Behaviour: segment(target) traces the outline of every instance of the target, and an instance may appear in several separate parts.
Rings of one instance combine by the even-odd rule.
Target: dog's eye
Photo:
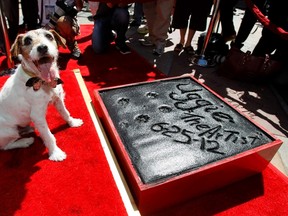
[[[46,34],[46,37],[50,40],[52,41],[54,39],[52,35],[50,34]]]
[[[32,39],[33,38],[27,37],[25,38],[24,39],[24,45],[26,45],[26,46],[31,44],[32,43]]]

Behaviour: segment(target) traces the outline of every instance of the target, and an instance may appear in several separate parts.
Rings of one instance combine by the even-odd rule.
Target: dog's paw
[[[72,118],[68,121],[69,126],[72,127],[79,127],[83,124],[83,120],[82,119],[74,118],[70,117]]]
[[[20,140],[19,141],[19,147],[25,148],[28,147],[34,143],[34,137],[30,137],[28,138],[23,138]]]
[[[49,159],[49,160],[56,161],[61,161],[65,160],[67,156],[65,152],[64,152],[59,148],[57,148],[50,154]]]
[[[34,138],[32,137],[28,137],[30,138],[23,138],[19,139],[14,142],[10,143],[3,148],[3,150],[8,150],[18,148],[26,148],[33,144],[34,142]]]

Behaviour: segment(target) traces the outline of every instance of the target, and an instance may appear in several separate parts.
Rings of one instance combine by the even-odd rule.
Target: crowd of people
[[[41,27],[41,13],[44,6],[43,1],[33,0],[1,0],[1,9],[7,21],[8,31],[8,36],[11,44],[14,42],[18,34],[22,31],[31,30],[36,29]],[[49,22],[43,27],[49,29],[55,29],[62,37],[66,39],[67,46],[71,52],[71,57],[76,58],[80,58],[81,52],[77,44],[76,37],[79,33],[79,26],[77,22],[77,12],[83,8],[83,0],[56,0],[57,9],[52,15],[50,13]],[[20,8],[23,16],[23,23],[19,25],[20,13]],[[1,32],[1,41],[3,41],[3,36],[4,32]],[[3,29],[1,25],[1,30]]]
[[[195,55],[195,51],[192,42],[197,31],[202,32],[206,30],[209,16],[217,0],[204,0],[200,1],[192,0],[188,1],[184,0],[144,0],[134,3],[134,12],[132,16],[132,20],[129,24],[130,19],[128,10],[129,5],[106,3],[100,3],[94,17],[95,21],[92,40],[92,45],[95,52],[100,53],[106,50],[108,44],[115,39],[115,34],[111,33],[113,29],[116,34],[116,46],[122,54],[127,54],[131,52],[125,41],[126,39],[125,34],[129,27],[139,27],[145,18],[147,24],[137,31],[141,33],[148,33],[147,36],[139,41],[143,46],[149,46],[154,47],[153,54],[159,56],[164,53],[170,28],[176,29],[179,33],[180,40],[175,46],[174,51],[179,52],[183,51],[190,55]],[[244,0],[219,0],[219,21],[221,28],[221,35],[224,43],[237,47],[241,49],[248,37],[257,19],[250,8],[246,7],[245,13],[240,28],[236,30],[234,26],[233,19],[236,5],[240,2],[245,6]],[[261,38],[252,52],[256,55],[261,56],[275,52],[278,54],[279,58],[283,59],[287,57],[287,41],[264,26]],[[276,0],[271,1],[267,0],[248,0],[255,4],[273,23],[287,31],[287,21],[288,13],[286,1]]]
[[[94,25],[92,35],[92,47],[96,54],[106,52],[111,41],[115,41],[116,47],[122,54],[130,54],[130,49],[126,42],[126,33],[129,27],[139,27],[146,19],[146,24],[143,29],[139,28],[138,32],[143,33],[144,29],[148,36],[138,41],[144,46],[154,46],[153,55],[160,56],[164,53],[170,27],[176,29],[179,33],[180,40],[175,46],[174,51],[179,52],[183,51],[190,55],[195,55],[195,50],[191,43],[197,31],[204,32],[207,26],[207,22],[213,6],[217,0],[204,0],[200,1],[194,0],[143,0],[133,3],[125,3],[125,1],[119,1],[113,0],[109,3],[92,0],[85,0],[90,6],[94,21]],[[83,8],[84,0],[56,0],[56,4],[59,9],[51,16],[49,21],[44,27],[48,29],[52,28],[56,30],[65,38],[72,57],[77,58],[81,57],[81,52],[78,47],[76,37],[79,33],[79,26],[77,22],[77,12]],[[257,19],[248,7],[247,7],[239,30],[235,30],[233,22],[233,15],[236,4],[241,0],[220,0],[219,9],[219,22],[221,25],[221,35],[225,43],[231,43],[231,45],[241,49],[250,32],[257,20]],[[263,28],[262,35],[253,52],[256,55],[262,55],[269,54],[275,51],[282,59],[288,57],[287,40],[276,34],[269,29]],[[288,18],[287,1],[277,0],[247,0],[251,1],[274,23],[285,30],[288,30]],[[19,0],[1,0],[1,6],[7,19],[9,28],[9,37],[11,41],[15,40],[20,28],[19,21]],[[23,14],[23,24],[28,30],[40,27],[39,19],[38,0],[21,0],[21,7]],[[134,12],[131,18],[128,8],[133,4],[134,8]]]

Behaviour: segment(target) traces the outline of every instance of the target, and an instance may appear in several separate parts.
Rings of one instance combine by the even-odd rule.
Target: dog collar
[[[34,92],[35,91],[38,91],[41,87],[43,85],[50,86],[48,87],[55,88],[57,85],[65,83],[59,78],[56,78],[50,82],[47,82],[43,80],[38,77],[35,76],[35,74],[27,70],[23,67],[24,72],[32,78],[29,78],[25,85],[28,87],[33,87]]]
[[[38,91],[41,87],[42,85],[46,85],[52,88],[55,88],[57,85],[65,83],[59,78],[56,78],[50,82],[46,82],[37,77],[32,77],[29,79],[28,80],[25,85],[28,87],[33,87],[34,92],[35,91]]]

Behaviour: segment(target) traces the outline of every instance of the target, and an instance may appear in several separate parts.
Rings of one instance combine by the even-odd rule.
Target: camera
[[[76,16],[78,11],[74,8],[74,5],[68,5],[67,1],[66,3],[65,0],[57,0],[56,3],[57,6],[62,9],[65,13],[66,14],[72,17],[72,18]]]
[[[58,7],[54,14],[50,17],[49,23],[47,23],[47,27],[49,28],[53,28],[54,29],[56,25],[57,21],[61,16],[66,15],[71,16],[69,17],[74,18],[76,16],[78,12],[74,6],[74,2],[70,5],[64,0],[57,0],[56,3],[56,4]]]

